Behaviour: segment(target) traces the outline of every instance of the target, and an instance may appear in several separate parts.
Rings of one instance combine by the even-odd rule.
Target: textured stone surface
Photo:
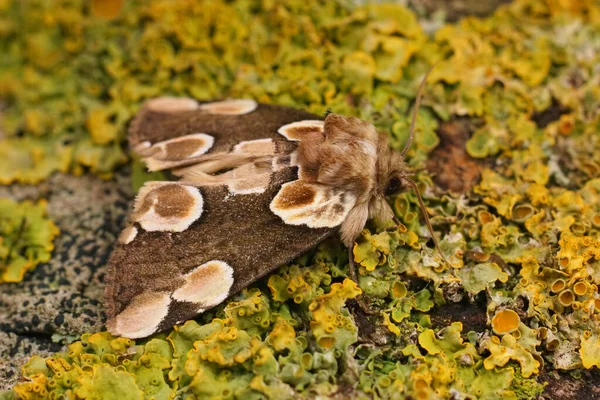
[[[62,349],[68,339],[82,333],[103,330],[104,323],[103,300],[105,266],[114,242],[123,225],[133,196],[128,172],[124,171],[111,181],[103,181],[96,177],[86,175],[78,177],[59,174],[53,176],[45,183],[38,186],[16,185],[0,187],[0,197],[9,197],[16,200],[46,198],[48,202],[48,212],[61,231],[55,242],[55,250],[49,263],[41,264],[27,274],[22,282],[1,285],[0,297],[0,390],[11,388],[16,381],[20,367],[32,355],[46,356]]]

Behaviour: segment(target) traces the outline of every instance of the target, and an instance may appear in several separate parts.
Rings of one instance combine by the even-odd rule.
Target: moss
[[[324,397],[346,392],[358,398],[450,397],[533,398],[544,389],[535,380],[544,362],[561,371],[598,368],[600,257],[600,135],[598,67],[600,10],[593,1],[567,2],[519,0],[500,8],[488,19],[466,18],[426,36],[412,13],[400,5],[347,6],[339,2],[315,3],[302,1],[125,2],[123,11],[109,20],[95,17],[85,1],[71,0],[55,5],[39,0],[22,5],[15,0],[0,1],[0,49],[5,56],[0,63],[0,95],[3,99],[3,130],[7,139],[0,143],[0,182],[38,182],[54,171],[91,172],[107,176],[127,159],[122,150],[126,123],[146,98],[167,94],[209,99],[241,96],[321,113],[328,109],[366,119],[390,133],[392,146],[399,149],[404,145],[416,89],[425,71],[438,60],[426,87],[414,145],[406,157],[425,200],[441,248],[450,265],[443,262],[429,241],[415,194],[410,192],[388,199],[402,224],[395,232],[374,223],[366,227],[352,252],[359,267],[359,286],[347,279],[347,256],[337,240],[330,240],[214,310],[165,334],[133,343],[100,332],[70,344],[68,352],[48,359],[32,358],[23,371],[24,381],[13,390],[25,399],[56,395],[91,397],[99,390],[119,391],[126,384],[132,396],[155,397],[263,398]],[[459,118],[470,120],[473,132],[460,132],[466,154],[481,160],[481,176],[474,188],[456,197],[441,192],[424,168],[428,153],[441,141],[437,134],[441,123]],[[441,324],[433,318],[453,302],[485,305],[477,331],[465,332],[461,323]],[[362,292],[376,313],[365,320],[345,306]],[[493,326],[504,313],[512,316],[508,329]],[[50,235],[46,235],[37,258],[48,257]],[[135,163],[136,183],[148,178]],[[541,116],[562,109],[554,119]],[[17,18],[30,21],[22,30]]]

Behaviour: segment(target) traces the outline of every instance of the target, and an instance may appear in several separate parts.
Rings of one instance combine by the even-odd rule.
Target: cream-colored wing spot
[[[107,322],[107,327],[110,333],[114,335],[127,337],[133,339],[146,337],[156,332],[162,320],[168,313],[168,309],[171,299],[168,292],[146,292],[135,297],[125,309]]]
[[[282,135],[291,141],[300,141],[308,135],[313,135],[318,134],[322,135],[324,132],[324,121],[318,120],[304,120],[291,123],[283,126],[278,129],[278,133]]]
[[[122,244],[128,244],[132,242],[135,238],[137,236],[138,230],[134,225],[127,225],[120,234],[118,238],[118,242]]]
[[[218,304],[228,297],[230,289],[234,282],[233,273],[233,269],[227,263],[217,260],[213,260],[199,266],[184,276],[185,282],[180,288],[173,292],[172,298],[178,301],[195,303],[199,305],[199,312]]]
[[[238,154],[251,154],[257,156],[270,156],[275,154],[275,144],[273,140],[269,138],[265,139],[261,139],[248,141],[243,141],[234,146],[233,153]]]
[[[150,110],[156,112],[169,113],[173,113],[198,110],[200,104],[195,100],[191,98],[173,97],[165,96],[149,100],[145,103],[145,107]]]
[[[270,204],[271,211],[282,219],[286,224],[297,225],[304,224],[311,228],[334,227],[342,223],[356,202],[356,198],[349,193],[337,190],[329,186],[316,183],[308,183],[300,180],[283,184],[280,190]]]
[[[257,108],[258,104],[254,100],[246,99],[230,99],[227,100],[202,104],[200,105],[200,109],[210,114],[217,115],[240,115],[247,114],[253,111]]]
[[[147,182],[140,190],[134,204],[134,210],[132,214],[132,220],[139,223],[142,228],[147,231],[160,231],[181,232],[185,230],[195,221],[201,216],[203,209],[203,199],[199,189],[178,183],[166,182]]]
[[[241,142],[234,146],[232,154],[247,154],[256,157],[261,157],[261,159],[238,166],[230,172],[231,179],[227,184],[230,193],[235,195],[244,194],[263,193],[266,189],[270,181],[271,174],[273,173],[272,158],[275,154],[275,142],[271,139],[260,139],[256,140],[246,141]]]
[[[148,148],[152,147],[151,142],[147,141],[143,141],[133,146],[133,151],[140,155],[144,153]]]
[[[182,161],[199,156],[207,152],[214,145],[214,138],[210,135],[202,133],[195,133],[155,143],[155,145],[142,147],[138,145],[134,150],[144,158],[144,161],[150,171],[160,170],[177,166]]]
[[[273,170],[270,162],[256,162],[254,163],[244,164],[231,171],[231,181],[226,184],[231,194],[237,195],[242,194],[256,194],[263,193],[269,185],[271,175]]]

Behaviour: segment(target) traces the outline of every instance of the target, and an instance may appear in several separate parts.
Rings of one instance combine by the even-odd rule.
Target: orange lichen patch
[[[575,124],[575,120],[573,115],[569,114],[563,114],[560,118],[558,126],[558,130],[561,135],[569,135],[573,131]]]
[[[568,289],[563,291],[558,295],[558,297],[559,303],[564,306],[567,307],[573,304],[575,297],[572,291]]]
[[[309,135],[322,135],[324,132],[324,121],[318,120],[304,120],[288,124],[283,126],[278,129],[278,133],[282,135],[291,141],[299,141],[308,136]]]
[[[404,283],[399,281],[397,281],[393,283],[391,290],[391,294],[393,298],[397,299],[404,298],[406,295],[408,291]]]
[[[282,218],[285,223],[293,225],[300,225],[304,224],[312,228],[327,227],[333,227],[341,224],[355,203],[356,198],[349,193],[337,191],[333,188],[327,185],[307,183],[300,180],[284,184],[278,193],[271,202],[270,208],[272,212]]]
[[[147,166],[150,171],[155,171],[173,167],[179,165],[181,161],[200,156],[205,153],[212,147],[214,140],[212,136],[202,133],[195,133],[156,143],[149,147],[145,147],[145,141],[135,149],[142,157]]]
[[[595,311],[600,312],[600,299],[595,299],[594,302],[594,307]]]
[[[327,349],[332,348],[335,344],[335,337],[331,336],[322,336],[317,340],[317,344],[321,347]]]
[[[148,336],[155,332],[163,318],[167,315],[170,298],[169,293],[163,292],[158,293],[152,292],[146,292],[135,297],[127,307],[113,318],[107,321],[107,328],[112,334],[134,339]]]
[[[513,209],[511,218],[516,221],[520,222],[524,221],[530,217],[535,213],[535,209],[530,205],[519,205]]]
[[[480,211],[478,214],[479,221],[483,224],[489,223],[493,221],[494,221],[494,216],[490,213],[486,211]]]
[[[578,281],[580,282],[576,282],[573,286],[573,291],[576,295],[580,296],[584,296],[587,292],[588,288],[588,284],[584,281]]]
[[[138,231],[138,230],[134,225],[130,225],[123,229],[118,238],[118,242],[122,244],[128,244],[134,240],[137,235]]]
[[[226,263],[222,261],[214,260],[199,266],[184,276],[185,282],[180,288],[173,292],[172,297],[177,300],[189,302],[197,304],[202,308],[208,308],[222,302],[228,295],[233,282],[233,269]]]
[[[185,230],[196,220],[201,216],[203,209],[203,199],[200,191],[196,188],[178,183],[160,182],[147,182],[140,190],[135,202],[132,218],[135,222],[139,222],[142,228],[147,231],[163,231],[180,232]]]
[[[564,279],[558,279],[554,281],[551,286],[551,291],[555,293],[557,293],[564,289],[566,287],[566,283]]]
[[[497,334],[500,335],[513,332],[517,330],[519,326],[520,320],[519,315],[514,311],[509,309],[505,309],[497,312],[493,317],[491,322],[493,331]]]
[[[110,19],[116,18],[120,13],[123,6],[124,0],[91,0],[90,4],[92,13],[97,16]]]
[[[207,103],[200,105],[200,109],[210,114],[219,115],[240,115],[247,114],[253,111],[257,108],[258,104],[254,100],[246,99],[232,99],[216,102]]]
[[[569,263],[569,259],[567,257],[563,257],[558,260],[560,266],[563,267],[567,267]]]
[[[600,214],[595,214],[592,218],[592,223],[595,227],[600,228]]]
[[[190,98],[176,97],[171,97],[165,96],[150,100],[145,103],[144,107],[150,110],[155,112],[170,113],[174,113],[197,110],[200,106],[196,100]]]

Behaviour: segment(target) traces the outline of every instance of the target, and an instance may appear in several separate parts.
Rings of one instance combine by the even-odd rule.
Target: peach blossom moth
[[[213,307],[283,264],[289,262],[333,234],[338,232],[350,255],[349,275],[356,280],[352,246],[369,218],[398,222],[384,197],[411,189],[415,190],[436,248],[440,251],[416,185],[411,179],[404,157],[411,144],[418,106],[426,76],[420,86],[412,118],[409,140],[401,153],[388,148],[388,135],[380,132],[368,122],[331,113],[323,119],[313,114],[282,106],[259,104],[252,100],[228,100],[203,104],[188,98],[163,97],[147,101],[129,127],[129,144],[151,171],[170,170],[179,181],[147,181],[138,193],[128,222],[109,261],[105,294],[108,330],[113,334],[130,338],[141,338],[168,329]]]

